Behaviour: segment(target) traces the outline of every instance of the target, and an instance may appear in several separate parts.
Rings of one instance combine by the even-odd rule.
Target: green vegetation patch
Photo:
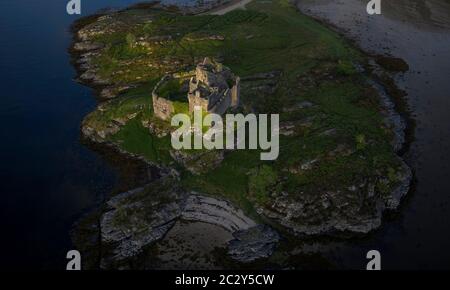
[[[366,58],[335,33],[297,11],[294,6],[284,1],[254,1],[247,5],[245,10],[235,10],[223,15],[182,15],[177,13],[157,10],[127,10],[102,21],[115,28],[93,38],[107,47],[94,60],[102,77],[118,84],[134,84],[136,88],[106,104],[86,118],[85,122],[95,127],[108,127],[114,119],[136,114],[108,138],[126,151],[141,155],[149,160],[166,164],[172,163],[170,136],[159,136],[144,124],[151,124],[158,128],[167,128],[171,125],[155,118],[151,106],[151,91],[156,82],[167,73],[190,72],[205,56],[219,60],[241,78],[241,112],[280,113],[281,129],[279,158],[273,162],[259,161],[259,150],[238,150],[226,153],[223,161],[206,173],[194,174],[182,171],[182,182],[185,187],[209,194],[226,197],[250,211],[254,204],[264,204],[269,200],[272,192],[282,193],[290,196],[311,195],[332,190],[340,190],[357,200],[357,194],[346,189],[363,180],[376,180],[386,175],[389,181],[377,184],[386,193],[396,184],[395,174],[401,164],[390,144],[393,134],[384,122],[376,94],[370,91],[365,78],[355,69],[355,64],[363,62]],[[178,79],[166,83],[160,90],[160,95],[174,100],[175,112],[188,112],[186,96]],[[276,71],[280,73],[275,77],[250,80],[253,75]]]
[[[157,91],[158,96],[174,101],[177,101],[186,102],[187,94],[186,96],[187,90],[182,90],[182,86],[183,84],[186,80],[181,79],[177,78],[173,78],[168,80],[161,85]]]

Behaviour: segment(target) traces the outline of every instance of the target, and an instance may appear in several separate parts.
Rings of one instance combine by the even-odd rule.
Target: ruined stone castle
[[[189,80],[185,80],[187,84],[186,88],[187,98],[189,105],[189,112],[193,112],[195,106],[200,106],[205,111],[222,115],[230,107],[236,108],[239,104],[240,84],[240,78],[234,75],[229,68],[224,66],[220,63],[212,61],[208,58],[204,58],[203,62],[199,63]],[[174,76],[164,76],[161,80],[155,87],[152,93],[153,105],[155,116],[165,120],[169,119],[175,111],[172,100],[160,96],[158,93],[159,88],[167,81],[174,78]]]

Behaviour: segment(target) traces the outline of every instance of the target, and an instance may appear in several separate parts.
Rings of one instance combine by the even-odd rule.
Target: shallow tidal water
[[[0,269],[65,269],[65,253],[71,249],[70,232],[73,224],[84,213],[97,206],[118,184],[118,170],[103,157],[80,143],[80,124],[83,117],[95,108],[96,102],[92,91],[72,80],[76,75],[67,50],[71,42],[70,24],[79,17],[66,15],[65,9],[66,1],[58,0],[37,1],[15,0],[1,0],[0,31],[3,37],[0,47],[0,76],[2,87],[0,102],[0,195],[0,223],[2,230],[0,262]],[[416,139],[411,145],[406,159],[416,172],[417,186],[406,200],[398,216],[386,221],[379,231],[362,240],[323,246],[310,245],[311,252],[320,249],[340,267],[362,269],[366,265],[365,253],[371,249],[381,250],[383,268],[410,269],[449,268],[450,255],[446,248],[450,243],[450,179],[449,172],[450,116],[447,112],[450,107],[450,1],[439,0],[391,1],[383,7],[383,15],[369,18],[365,12],[365,1],[352,0],[338,1],[320,1],[299,0],[302,10],[326,19],[343,28],[365,49],[380,52],[389,52],[409,62],[411,70],[398,78],[398,82],[408,93],[408,100],[417,123]],[[142,1],[124,0],[82,1],[83,17],[106,7],[123,7]],[[215,233],[213,237],[219,245],[227,234],[209,226],[193,224],[189,232],[184,228],[175,228],[171,234],[180,233],[188,237],[205,229]],[[166,239],[160,247],[167,253],[162,258],[167,262],[166,267],[178,267],[176,262],[183,255],[172,250],[171,241]],[[190,265],[188,259],[182,265]],[[205,260],[204,264],[209,265],[211,261]],[[180,0],[170,0],[180,2],[193,2]]]
[[[361,0],[298,0],[297,5],[303,12],[330,23],[344,31],[345,35],[351,38],[366,51],[378,53],[388,53],[405,60],[410,65],[410,70],[404,74],[397,75],[396,80],[399,86],[408,93],[407,100],[416,123],[415,138],[405,156],[408,163],[415,172],[416,184],[404,202],[397,216],[386,220],[380,230],[363,240],[337,246],[339,250],[333,248],[329,253],[340,267],[365,269],[365,253],[371,249],[378,249],[382,256],[382,268],[387,269],[446,269],[450,268],[450,188],[450,101],[450,0],[382,0],[382,15],[369,16],[366,12],[366,6],[369,1]]]

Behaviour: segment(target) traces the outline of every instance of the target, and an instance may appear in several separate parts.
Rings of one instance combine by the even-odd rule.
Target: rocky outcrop
[[[107,266],[111,261],[118,261],[135,256],[141,252],[144,247],[162,238],[168,230],[172,227],[176,220],[181,214],[185,204],[187,194],[179,188],[175,186],[170,186],[169,179],[158,182],[146,187],[133,190],[120,194],[108,201],[107,205],[109,209],[101,218],[101,237],[102,243],[107,244],[112,248],[111,255],[105,255],[101,265]]]
[[[276,79],[280,77],[282,72],[278,70],[275,70],[273,71],[258,73],[248,76],[244,77],[241,78],[242,81],[254,81],[261,80]]]
[[[107,268],[111,265],[124,261],[141,253],[145,247],[162,239],[178,220],[207,223],[221,227],[232,233],[236,233],[236,237],[239,241],[232,242],[230,253],[239,261],[247,262],[255,259],[269,256],[278,238],[277,234],[267,227],[261,228],[256,228],[256,223],[237,208],[225,200],[201,195],[195,192],[187,192],[181,189],[173,178],[167,176],[144,187],[122,193],[110,199],[107,203],[107,211],[102,215],[100,224],[101,230],[101,241],[105,251],[101,263],[103,268]],[[252,245],[247,254],[245,251],[245,245]]]
[[[195,153],[178,150],[170,150],[170,154],[173,159],[187,170],[193,174],[197,175],[208,172],[216,168],[220,165],[224,158],[224,150],[202,151]]]
[[[398,184],[393,191],[392,191],[384,197],[384,205],[386,209],[391,210],[397,210],[403,197],[405,197],[409,191],[413,176],[412,170],[410,168],[405,162],[402,162],[402,168],[397,174]]]
[[[100,97],[103,99],[110,99],[114,98],[120,94],[121,93],[134,87],[133,85],[126,85],[122,86],[113,86],[104,88],[100,93]]]
[[[192,221],[199,221],[219,226],[231,232],[245,230],[256,225],[256,223],[245,215],[241,210],[236,208],[228,202],[228,201],[200,195],[196,194],[191,194],[187,200],[185,208],[181,216],[183,220]]]
[[[233,235],[234,239],[228,243],[228,253],[231,258],[239,262],[246,263],[253,262],[259,259],[267,258],[271,256],[275,249],[280,237],[276,231],[266,225],[258,225],[248,229],[236,231]]]
[[[367,234],[381,225],[382,215],[385,210],[396,210],[402,198],[407,194],[412,178],[412,172],[403,161],[396,177],[397,181],[394,188],[385,193],[381,193],[375,189],[375,183],[367,180],[343,190],[312,194],[299,193],[294,196],[283,192],[277,193],[272,193],[272,198],[265,206],[258,206],[257,212],[285,227],[290,232],[296,235],[317,235],[342,233]],[[388,180],[380,179],[378,183],[387,184]]]
[[[84,138],[88,138],[87,139],[97,143],[104,143],[107,136],[109,136],[113,135],[119,131],[120,129],[120,125],[115,123],[111,123],[106,126],[106,127],[101,129],[97,129],[84,122],[82,125],[81,130]]]
[[[78,51],[91,51],[100,49],[104,47],[104,45],[100,43],[97,43],[89,41],[81,41],[83,42],[79,42],[75,43],[73,48]]]
[[[282,75],[281,71],[277,70],[273,71],[258,73],[248,76],[241,78],[242,85],[246,88],[248,92],[252,92],[260,96],[273,94],[278,87],[280,78]]]
[[[385,117],[384,120],[385,124],[393,133],[393,137],[391,143],[393,147],[395,152],[398,152],[402,149],[406,139],[405,135],[406,131],[406,121],[402,117],[396,110],[394,102],[392,101],[392,97],[388,95],[385,89],[382,85],[375,81],[368,81],[378,92],[381,104],[384,110],[383,113]],[[375,74],[378,72],[374,72]]]

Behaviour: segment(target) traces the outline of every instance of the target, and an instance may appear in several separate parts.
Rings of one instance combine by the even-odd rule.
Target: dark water
[[[339,245],[339,250],[334,249],[330,251],[342,267],[361,268],[366,264],[365,253],[371,248],[381,250],[384,269],[450,269],[450,113],[450,0],[382,0],[382,16],[367,16],[365,5],[370,1],[360,0],[335,1],[331,0],[298,0],[297,2],[302,11],[328,21],[342,29],[365,50],[380,53],[390,53],[407,61],[410,66],[410,71],[397,77],[398,84],[408,93],[407,100],[417,123],[416,138],[405,157],[415,172],[417,180],[416,186],[404,203],[398,217],[384,223],[383,228],[367,239],[347,245]]]
[[[72,81],[75,74],[67,50],[71,41],[70,25],[77,17],[67,15],[65,9],[66,1],[56,0],[34,1],[20,0],[1,0],[0,34],[2,38],[0,48],[0,81],[2,85],[0,103],[0,237],[0,268],[63,268],[65,264],[65,254],[70,248],[69,229],[78,216],[91,207],[106,193],[110,191],[116,181],[116,173],[97,155],[81,144],[79,127],[83,116],[94,109],[95,103],[91,90]],[[82,11],[85,16],[107,6],[123,6],[136,1],[116,0],[82,1]]]

